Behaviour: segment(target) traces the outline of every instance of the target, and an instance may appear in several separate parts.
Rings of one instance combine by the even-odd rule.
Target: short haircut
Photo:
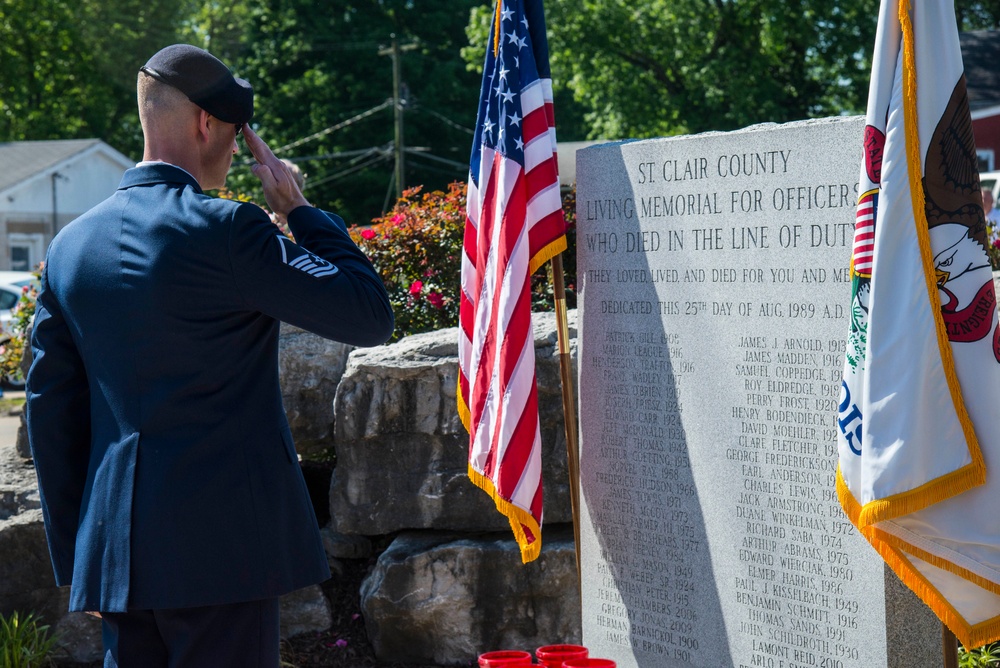
[[[143,127],[147,127],[147,123],[154,117],[168,114],[192,104],[182,92],[157,80],[143,72],[139,72],[137,83],[137,96],[140,121]]]

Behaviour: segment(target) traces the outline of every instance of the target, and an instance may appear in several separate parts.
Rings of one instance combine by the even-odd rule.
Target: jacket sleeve
[[[38,480],[45,527],[57,586],[68,585],[72,579],[76,537],[89,460],[91,441],[89,388],[85,368],[68,326],[49,287],[46,268],[43,272],[41,290],[37,300],[32,335],[33,360],[26,381],[26,416],[27,432]]]
[[[384,342],[393,334],[394,318],[387,292],[375,269],[349,236],[343,219],[311,207],[297,207],[287,218],[297,242],[292,242],[273,225],[262,210],[253,205],[245,204],[236,209],[230,231],[230,256],[238,287],[247,305],[273,317],[327,338],[358,346],[373,346]]]

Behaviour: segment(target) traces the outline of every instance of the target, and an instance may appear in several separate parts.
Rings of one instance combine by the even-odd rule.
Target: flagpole
[[[566,305],[563,264],[561,254],[556,254],[551,260],[557,327],[558,351],[560,366],[564,420],[567,451],[568,471],[577,571],[578,590],[582,595],[581,574],[581,563],[579,493],[579,454],[576,405],[574,399],[574,387],[570,351],[568,317]]]
[[[956,637],[950,629],[942,623],[942,640],[943,662],[943,668],[958,668],[958,650]]]

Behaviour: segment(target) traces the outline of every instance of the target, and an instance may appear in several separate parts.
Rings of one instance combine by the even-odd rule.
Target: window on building
[[[33,271],[43,259],[44,245],[44,235],[40,233],[8,233],[9,267],[11,271]]]
[[[977,155],[979,167],[979,171],[982,172],[993,171],[995,163],[994,160],[994,149],[977,149]]]

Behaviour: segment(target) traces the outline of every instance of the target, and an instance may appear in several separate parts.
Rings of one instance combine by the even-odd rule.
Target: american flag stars
[[[499,54],[492,60],[493,69],[489,79],[494,83],[483,125],[483,139],[488,146],[522,163],[524,145],[521,133],[520,101],[518,91],[523,83],[521,76],[521,51],[529,45],[525,34],[529,26],[526,16],[519,21],[515,21],[515,13],[506,5],[501,10],[501,30],[506,39],[499,42]]]

